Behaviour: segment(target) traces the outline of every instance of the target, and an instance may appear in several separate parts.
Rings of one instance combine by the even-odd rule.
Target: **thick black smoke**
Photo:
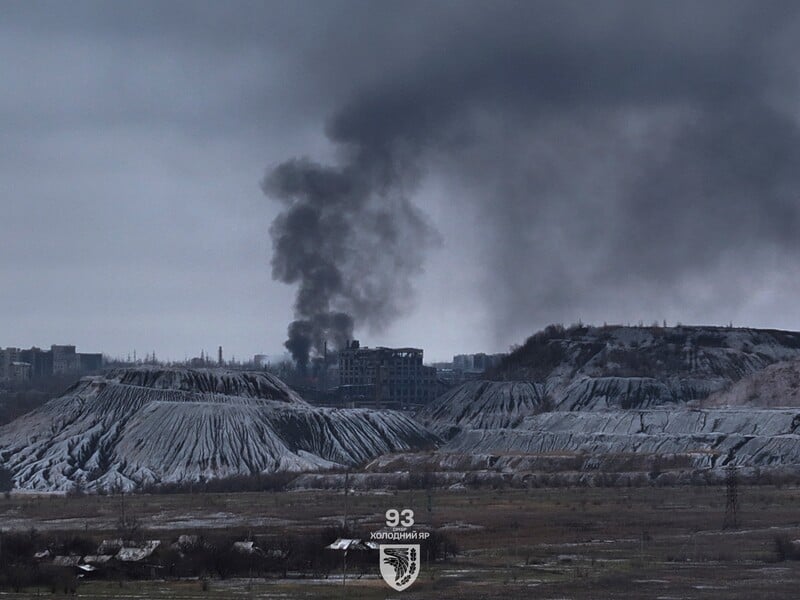
[[[769,256],[800,256],[800,130],[796,116],[787,111],[798,77],[787,58],[798,28],[800,9],[793,4],[740,2],[672,3],[606,2],[598,13],[585,3],[457,3],[442,15],[431,14],[408,62],[389,52],[369,57],[395,66],[354,91],[329,121],[328,134],[349,156],[343,168],[330,169],[306,162],[288,162],[273,174],[269,188],[292,203],[274,226],[277,278],[301,284],[297,308],[303,320],[331,310],[331,299],[347,300],[337,307],[360,319],[371,313],[350,309],[355,264],[337,268],[344,253],[321,230],[358,235],[386,197],[403,199],[384,216],[390,224],[407,211],[413,218],[402,221],[397,230],[427,237],[400,185],[420,165],[440,170],[459,191],[448,200],[454,220],[468,209],[480,215],[483,229],[474,239],[483,249],[483,286],[498,339],[513,340],[537,326],[589,314],[598,306],[653,310],[656,318],[667,305],[701,302],[692,282],[718,281],[718,293],[705,295],[712,301],[731,307],[747,290],[747,272]],[[289,268],[296,247],[304,248],[303,267]],[[372,243],[367,247],[398,257],[400,248]],[[421,258],[424,244],[401,272],[408,277]]]
[[[113,164],[129,163],[161,190],[169,178],[219,170],[219,150],[283,163],[285,149],[314,138],[307,128],[327,129],[335,161],[290,160],[266,178],[266,190],[280,199],[283,212],[275,224],[275,276],[299,288],[291,348],[299,359],[318,351],[327,336],[332,346],[356,327],[379,327],[409,308],[409,289],[433,235],[413,205],[419,206],[440,228],[446,249],[432,258],[423,314],[416,315],[402,335],[410,342],[445,347],[446,340],[471,345],[454,351],[500,348],[551,322],[657,319],[800,327],[800,257],[800,2],[785,0],[443,0],[288,2],[284,0],[147,0],[116,2],[3,2],[0,30],[3,132],[1,180],[29,201],[12,203],[0,221],[0,238],[11,245],[2,279],[45,299],[59,277],[29,277],[42,264],[120,264],[129,237],[152,240],[139,258],[155,268],[137,269],[126,281],[147,296],[145,279],[174,263],[163,257],[192,260],[203,240],[215,249],[243,233],[238,216],[210,193],[208,209],[224,211],[218,238],[190,236],[186,227],[162,236],[159,193],[149,194],[147,207],[117,193],[117,177],[98,178],[91,166],[113,149]],[[97,222],[109,233],[106,252],[91,252],[79,244],[54,255],[51,243],[69,232],[70,240]],[[197,177],[174,202],[175,213],[207,214],[187,190],[205,180]],[[222,187],[252,169],[250,161],[230,159],[228,176],[215,178]],[[26,315],[0,296],[0,313]],[[186,301],[177,290],[164,300],[182,308]],[[137,214],[122,219],[110,197]],[[126,302],[138,311],[145,305],[127,293]],[[60,177],[41,177],[54,164]],[[64,214],[64,196],[75,200]]]
[[[348,144],[341,153],[342,165],[322,165],[306,159],[289,160],[273,169],[262,182],[265,193],[281,201],[284,207],[270,228],[273,244],[272,271],[274,279],[298,286],[294,308],[296,320],[290,324],[285,345],[299,366],[304,369],[312,353],[321,354],[326,343],[340,349],[352,335],[355,323],[377,330],[408,308],[412,294],[411,277],[421,269],[426,248],[437,238],[422,214],[408,201],[407,193],[416,185],[417,173],[412,157],[390,144],[380,148],[371,147],[368,136],[345,140],[333,129],[329,135],[334,142]]]

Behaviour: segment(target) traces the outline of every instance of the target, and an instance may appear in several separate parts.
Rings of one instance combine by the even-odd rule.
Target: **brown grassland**
[[[726,498],[724,487],[697,487],[486,489],[381,492],[352,494],[346,500],[350,526],[361,536],[382,527],[387,508],[413,508],[418,525],[444,529],[460,550],[455,557],[433,563],[424,558],[418,581],[407,591],[395,594],[378,577],[377,556],[372,570],[353,570],[344,585],[339,571],[320,576],[240,579],[125,581],[83,581],[76,592],[79,598],[192,598],[446,598],[679,599],[797,598],[800,590],[800,562],[779,559],[775,538],[800,539],[800,488],[793,486],[741,486],[738,529],[722,530]],[[302,536],[342,522],[345,512],[345,496],[340,492],[272,492],[259,493],[46,497],[16,495],[0,501],[0,528],[6,531],[35,529],[53,535],[79,534],[97,539],[113,536],[123,503],[126,515],[135,517],[147,538],[170,542],[182,534],[224,534],[278,540],[285,535]],[[23,593],[4,592],[3,597],[59,597],[43,590],[30,589]]]

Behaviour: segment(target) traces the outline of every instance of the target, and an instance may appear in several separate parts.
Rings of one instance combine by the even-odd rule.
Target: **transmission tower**
[[[726,469],[726,502],[725,515],[723,525],[723,529],[735,529],[739,527],[738,512],[738,481],[736,469],[735,465],[729,464]]]

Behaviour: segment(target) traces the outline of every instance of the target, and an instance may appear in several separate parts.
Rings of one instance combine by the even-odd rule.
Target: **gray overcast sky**
[[[551,322],[671,322],[750,325],[800,329],[800,63],[800,4],[779,2],[331,2],[0,2],[0,346],[75,342],[81,350],[123,355],[133,348],[178,360],[221,345],[238,356],[282,352],[288,323],[294,318],[295,286],[271,280],[271,222],[287,205],[265,195],[260,186],[266,174],[287,159],[302,157],[340,169],[379,165],[387,179],[369,193],[409,201],[432,232],[426,245],[400,227],[396,246],[413,245],[421,256],[403,272],[415,289],[388,286],[403,299],[377,316],[356,312],[356,334],[369,344],[423,346],[428,358],[441,359],[463,351],[501,351]],[[365,269],[364,250],[346,266],[346,279]]]

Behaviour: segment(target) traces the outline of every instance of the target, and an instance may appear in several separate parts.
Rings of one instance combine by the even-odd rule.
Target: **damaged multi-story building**
[[[427,404],[435,398],[437,393],[437,377],[435,368],[423,365],[423,350],[416,348],[361,347],[357,340],[347,343],[346,348],[339,351],[339,365],[338,372],[340,384],[337,393],[340,402],[347,405],[364,405],[408,409]]]

